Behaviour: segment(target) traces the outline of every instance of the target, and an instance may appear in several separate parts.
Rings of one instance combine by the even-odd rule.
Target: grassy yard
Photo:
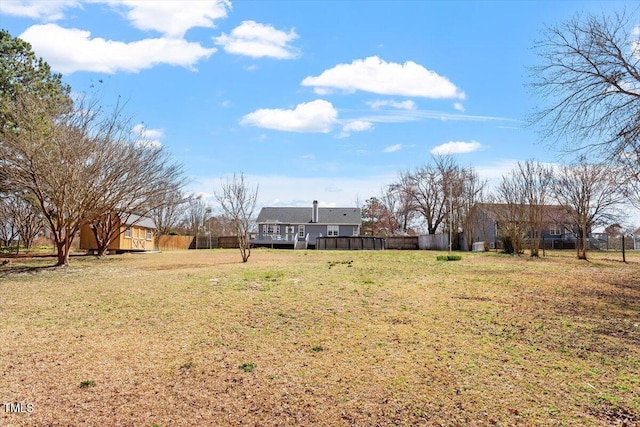
[[[541,259],[490,254],[463,254],[460,261],[436,261],[436,251],[341,252],[256,250],[246,265],[235,250],[165,252],[160,254],[73,258],[68,269],[39,268],[52,264],[50,259],[16,259],[0,270],[0,426],[436,426],[637,426],[640,421],[640,253],[628,253],[629,264],[621,263],[619,254],[594,254],[590,262],[574,260],[574,252],[551,252]]]

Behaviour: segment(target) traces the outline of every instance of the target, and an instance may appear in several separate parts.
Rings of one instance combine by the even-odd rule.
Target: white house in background
[[[312,207],[265,207],[261,209],[257,219],[257,231],[256,236],[250,243],[255,246],[306,248],[315,248],[317,237],[336,237],[359,236],[361,224],[361,210],[356,207],[319,207],[317,201],[313,201]]]
[[[635,250],[640,250],[640,228],[639,228],[635,230],[632,235],[634,247]]]

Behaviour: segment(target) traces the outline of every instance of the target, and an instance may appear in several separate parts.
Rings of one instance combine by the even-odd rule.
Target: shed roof
[[[131,214],[125,221],[125,225],[133,225],[145,228],[154,229],[156,228],[154,220],[152,218],[140,216],[135,214]]]
[[[311,223],[313,207],[263,207],[260,212],[257,219],[257,223],[305,224]],[[318,224],[333,224],[356,225],[361,224],[361,213],[359,208],[340,208],[318,207]]]

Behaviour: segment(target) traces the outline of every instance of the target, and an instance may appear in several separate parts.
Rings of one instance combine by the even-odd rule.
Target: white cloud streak
[[[198,44],[181,39],[163,38],[148,39],[127,43],[99,38],[91,38],[91,32],[77,29],[67,29],[54,24],[34,25],[19,36],[30,43],[36,53],[47,61],[55,71],[67,74],[79,71],[103,72],[111,74],[119,71],[136,72],[161,64],[165,64],[184,67],[191,70],[195,70],[195,64],[200,60],[208,57],[215,52],[215,48],[205,48]]]
[[[481,144],[475,141],[466,142],[456,141],[451,141],[444,144],[434,147],[430,152],[431,154],[436,155],[459,154],[470,153],[478,150],[482,147]]]
[[[383,152],[388,153],[396,152],[402,149],[404,145],[400,144],[396,144],[387,147],[383,149]]]
[[[372,109],[376,110],[385,107],[390,107],[401,110],[415,110],[416,106],[415,102],[411,100],[400,101],[386,100],[378,100],[374,101],[366,102]]]
[[[255,126],[257,127],[290,132],[303,132],[326,133],[330,132],[337,121],[337,111],[330,102],[320,99],[305,103],[298,104],[294,109],[260,109],[246,115],[240,121],[241,125]]]
[[[347,92],[364,91],[384,95],[395,95],[430,98],[454,98],[465,99],[465,94],[446,78],[412,61],[408,61],[403,64],[386,62],[375,55],[362,60],[355,60],[350,64],[339,64],[332,68],[324,71],[319,76],[307,77],[301,82],[302,85],[312,87],[324,93],[332,89],[336,89]]]
[[[227,53],[248,56],[255,58],[266,57],[278,59],[291,59],[299,56],[299,51],[289,44],[299,37],[292,28],[289,32],[280,31],[269,25],[259,23],[250,20],[243,22],[228,35],[224,33],[221,36],[213,38],[216,44],[222,46]]]

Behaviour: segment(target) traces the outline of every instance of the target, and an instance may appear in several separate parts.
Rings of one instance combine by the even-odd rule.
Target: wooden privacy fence
[[[194,236],[162,235],[158,237],[158,249],[162,251],[179,250],[189,249],[192,244],[194,240]]]
[[[321,250],[385,250],[385,239],[377,237],[357,237],[321,237],[316,239],[316,249]]]
[[[429,234],[419,236],[419,248],[425,250],[447,250],[449,246],[449,234]]]
[[[415,250],[419,249],[419,236],[394,236],[392,237],[387,237],[385,243],[385,249],[408,250]]]
[[[197,236],[199,237],[191,236],[161,235],[158,240],[158,249],[167,251],[174,250],[197,249],[220,249],[218,248],[231,249],[238,248],[237,236]]]

